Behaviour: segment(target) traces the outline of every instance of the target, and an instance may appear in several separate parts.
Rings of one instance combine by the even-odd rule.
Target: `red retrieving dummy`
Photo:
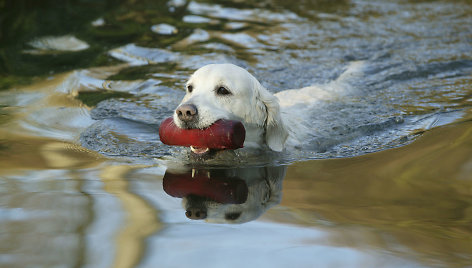
[[[159,132],[160,140],[165,144],[169,145],[203,147],[213,149],[235,149],[242,148],[245,140],[245,129],[242,123],[238,121],[220,119],[207,128],[203,129],[182,129],[176,126],[171,116],[162,122],[159,128]]]

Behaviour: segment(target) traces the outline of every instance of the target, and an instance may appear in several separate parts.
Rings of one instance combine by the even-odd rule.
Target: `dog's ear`
[[[260,100],[264,106],[266,111],[266,117],[264,125],[265,131],[265,140],[268,147],[274,151],[280,152],[284,149],[286,140],[288,136],[288,132],[283,121],[280,113],[280,109],[278,99],[273,95],[266,89],[260,85],[259,96]]]

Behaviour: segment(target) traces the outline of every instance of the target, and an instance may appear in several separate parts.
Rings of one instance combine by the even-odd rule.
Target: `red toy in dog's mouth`
[[[162,122],[159,128],[159,133],[160,139],[164,144],[180,146],[190,146],[192,152],[199,155],[207,153],[212,149],[220,150],[229,149],[235,149],[242,148],[245,140],[245,129],[242,123],[238,121],[221,119],[215,122],[210,126],[204,129],[183,129],[178,127],[174,122],[172,117],[169,117]]]

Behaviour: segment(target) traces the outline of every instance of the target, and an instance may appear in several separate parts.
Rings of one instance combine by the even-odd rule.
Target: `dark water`
[[[288,267],[469,267],[472,262],[472,144],[471,123],[472,86],[472,4],[468,1],[218,1],[0,1],[0,267],[182,267],[186,266],[227,267],[247,266]],[[207,63],[230,62],[247,68],[273,93],[316,84],[320,91],[309,124],[314,132],[301,148],[278,154],[250,155],[237,151],[231,159],[194,164],[184,149],[162,145],[156,132],[161,120],[170,116],[184,94],[184,82],[193,71]]]

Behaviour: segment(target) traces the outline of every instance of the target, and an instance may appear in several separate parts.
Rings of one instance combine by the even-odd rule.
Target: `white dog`
[[[283,151],[289,134],[286,120],[282,118],[279,106],[279,99],[273,95],[261,85],[257,79],[244,69],[231,64],[211,64],[198,69],[190,78],[187,83],[187,93],[174,113],[174,121],[180,128],[206,128],[219,119],[239,120],[246,128],[246,139],[243,147],[250,148],[269,148],[275,151]],[[208,148],[192,148],[193,152],[198,154],[207,153]]]
[[[244,143],[244,148],[253,148],[268,149],[279,152],[283,150],[287,145],[292,146],[300,145],[308,140],[313,131],[310,127],[310,117],[309,108],[316,104],[319,100],[332,100],[337,97],[338,88],[347,86],[342,81],[348,76],[352,75],[359,68],[349,68],[338,79],[328,86],[329,90],[313,86],[300,89],[285,90],[274,95],[261,85],[257,79],[244,69],[232,64],[209,64],[195,71],[186,84],[187,92],[181,103],[174,112],[174,122],[181,128],[197,128],[202,129],[209,126],[219,119],[237,120],[243,123],[246,130],[246,139]],[[192,148],[192,152],[196,154],[204,154],[208,152],[209,148]],[[360,64],[354,63],[355,67]]]

